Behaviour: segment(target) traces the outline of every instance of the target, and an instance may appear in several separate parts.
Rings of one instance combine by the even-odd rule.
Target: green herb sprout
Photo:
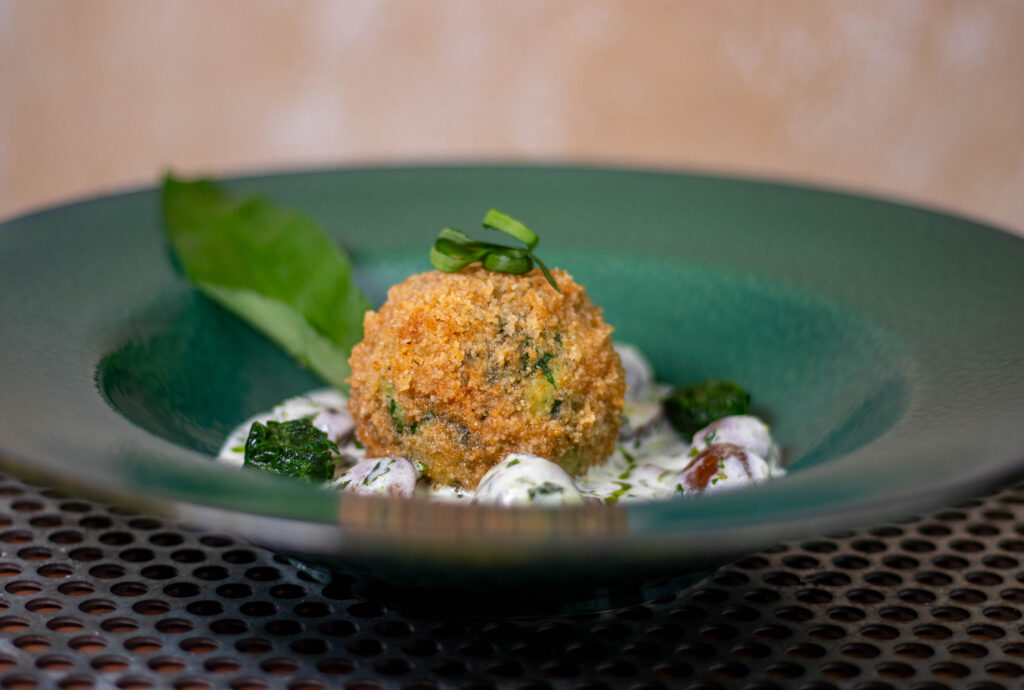
[[[313,425],[311,416],[284,422],[269,421],[265,424],[253,422],[245,445],[244,466],[250,467],[312,482],[326,482],[333,477],[334,467],[332,452],[338,453],[337,445],[329,439],[326,433]]]
[[[444,228],[430,250],[430,259],[434,267],[441,271],[452,273],[478,261],[488,270],[509,274],[523,274],[529,272],[536,263],[549,283],[556,291],[560,291],[547,266],[533,253],[539,241],[537,235],[519,221],[495,209],[490,209],[483,220],[483,227],[511,235],[526,245],[525,249],[474,240],[458,229]]]

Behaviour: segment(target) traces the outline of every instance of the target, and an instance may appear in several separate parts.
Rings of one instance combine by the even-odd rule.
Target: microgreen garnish
[[[536,234],[519,221],[495,209],[490,209],[481,223],[486,228],[506,233],[522,242],[526,249],[473,240],[463,232],[452,228],[446,228],[441,231],[430,252],[431,263],[437,269],[444,272],[454,273],[478,261],[487,269],[495,272],[518,275],[529,272],[536,264],[552,287],[560,293],[558,286],[546,265],[533,253],[540,239]]]

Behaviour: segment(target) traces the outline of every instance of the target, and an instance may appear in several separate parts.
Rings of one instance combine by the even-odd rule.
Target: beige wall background
[[[0,217],[11,216],[51,202],[153,181],[169,166],[189,174],[378,162],[491,160],[588,162],[722,171],[839,186],[932,205],[987,220],[1024,234],[1024,2],[975,0],[825,1],[483,0],[214,0],[0,0]]]

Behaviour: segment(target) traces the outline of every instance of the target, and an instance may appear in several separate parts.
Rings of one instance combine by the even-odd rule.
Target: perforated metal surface
[[[1024,485],[923,518],[808,542],[783,544],[724,567],[695,589],[614,613],[522,622],[448,620],[408,616],[354,596],[347,581],[323,586],[271,553],[222,537],[183,529],[0,477],[0,687],[241,688],[473,688],[715,688],[1016,688],[1024,679]]]

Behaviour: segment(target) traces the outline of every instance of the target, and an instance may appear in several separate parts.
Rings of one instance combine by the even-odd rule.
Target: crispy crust
[[[554,291],[538,269],[524,275],[506,275],[473,266],[453,275],[435,271],[416,275],[391,288],[380,311],[365,314],[364,340],[352,349],[349,407],[355,420],[357,438],[367,447],[368,457],[396,455],[424,464],[426,476],[439,483],[474,488],[488,469],[512,452],[532,453],[556,461],[574,475],[607,458],[613,451],[622,415],[625,386],[623,369],[610,339],[612,329],[581,287],[563,270],[552,271],[562,293]]]

